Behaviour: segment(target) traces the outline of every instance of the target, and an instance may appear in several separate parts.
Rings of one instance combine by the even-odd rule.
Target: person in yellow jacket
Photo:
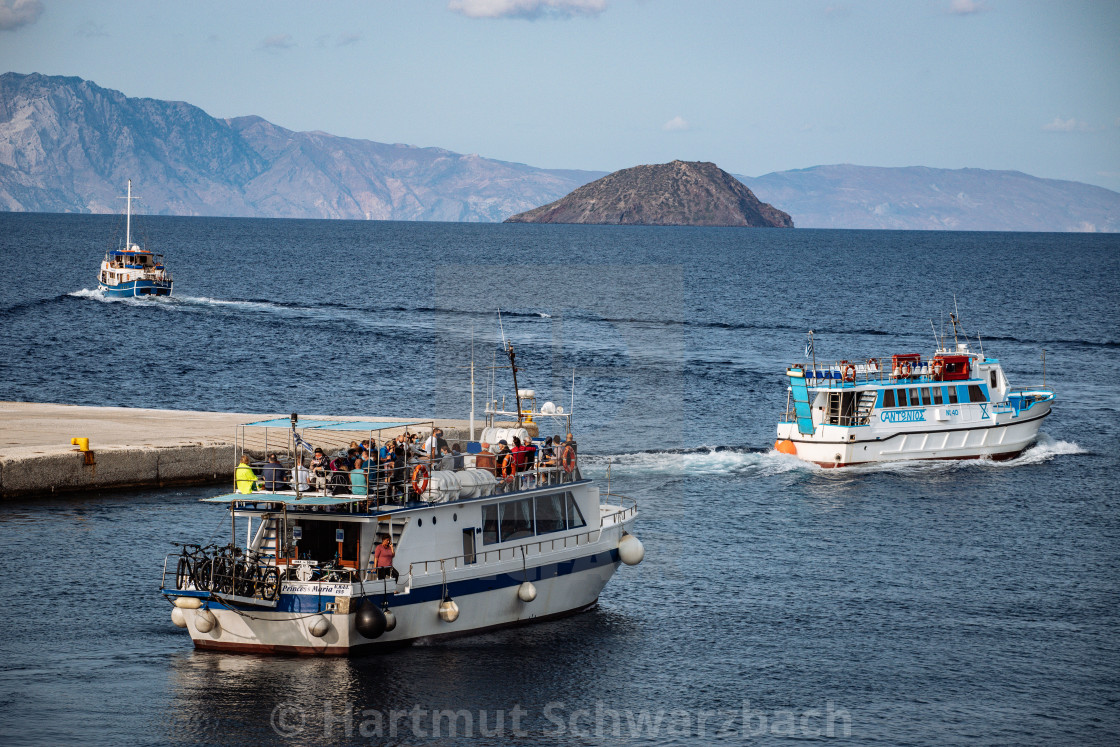
[[[234,480],[237,492],[245,494],[251,493],[255,489],[255,484],[258,478],[250,465],[250,459],[248,455],[243,455],[240,463],[235,471]]]

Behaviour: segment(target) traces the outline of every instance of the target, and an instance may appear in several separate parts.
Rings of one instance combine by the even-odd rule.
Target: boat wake
[[[1085,454],[1090,453],[1075,442],[1056,440],[1042,433],[1036,443],[1015,459],[1003,461],[987,459],[959,460],[912,460],[859,465],[828,469],[770,449],[724,446],[604,455],[581,455],[581,464],[598,478],[605,474],[608,464],[617,475],[619,471],[668,475],[715,476],[769,476],[799,471],[828,475],[848,475],[867,473],[934,473],[965,469],[1005,469],[1040,464],[1061,456]]]
[[[605,472],[609,463],[613,472],[621,470],[655,474],[704,476],[733,475],[747,474],[765,476],[806,469],[816,469],[815,465],[770,450],[730,446],[698,447],[699,448],[663,450],[611,455],[581,455],[581,463],[597,474]]]

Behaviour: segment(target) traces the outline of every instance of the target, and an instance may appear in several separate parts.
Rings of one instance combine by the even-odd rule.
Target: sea
[[[95,289],[101,255],[123,241],[124,221],[116,216],[0,214],[0,400],[234,412],[466,418],[474,401],[512,399],[513,385],[499,349],[505,339],[515,347],[520,385],[572,413],[585,471],[638,502],[644,563],[619,569],[592,611],[558,621],[350,659],[268,657],[194,651],[157,588],[171,542],[204,542],[228,525],[224,512],[198,501],[225,486],[133,491],[0,502],[0,741],[4,744],[247,744],[630,745],[845,743],[894,745],[1117,744],[1120,714],[1120,235],[474,224],[140,217],[138,235],[175,273],[173,298],[110,301]],[[1015,460],[917,463],[824,470],[773,451],[776,423],[786,404],[785,366],[803,360],[810,329],[817,359],[861,361],[909,352],[931,353],[956,307],[972,345],[1001,360],[1012,386],[1048,385],[1058,397],[1036,443]]]

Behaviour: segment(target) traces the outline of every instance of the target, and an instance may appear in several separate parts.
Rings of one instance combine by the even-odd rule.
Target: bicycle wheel
[[[192,579],[196,589],[203,590],[209,590],[211,587],[213,564],[210,558],[204,558],[196,564],[193,570]]]
[[[228,559],[223,557],[219,557],[214,560],[213,575],[213,582],[210,590],[223,594],[227,594],[232,593],[233,585],[233,563]]]
[[[241,562],[236,565],[237,573],[237,577],[235,586],[237,590],[235,593],[239,596],[247,597],[251,597],[255,596],[258,577],[257,576],[259,569],[255,566]]]
[[[188,584],[192,579],[192,570],[190,562],[186,557],[179,557],[176,570],[176,583],[178,589],[186,589]]]
[[[280,586],[278,573],[276,569],[271,567],[264,570],[260,584],[262,598],[268,601],[275,601],[279,595]]]

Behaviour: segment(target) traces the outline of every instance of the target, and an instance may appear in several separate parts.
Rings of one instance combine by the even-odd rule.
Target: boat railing
[[[420,458],[406,461],[403,469],[389,462],[360,469],[364,482],[355,484],[353,470],[339,469],[306,474],[299,484],[299,492],[304,495],[327,496],[368,496],[366,503],[373,503],[375,507],[386,505],[438,504],[457,499],[442,498],[431,499],[437,488],[433,485],[426,485],[434,472],[446,471],[460,473],[468,469],[481,469],[495,476],[495,482],[490,486],[493,494],[508,494],[545,487],[572,483],[581,479],[577,461],[572,461],[570,470],[562,465],[541,464],[538,460],[527,469],[506,472],[499,467],[467,467],[440,470],[442,458]],[[250,465],[256,473],[271,469],[278,470],[278,475],[259,474],[256,484],[259,488],[246,495],[263,496],[274,494],[290,495],[296,487],[292,480],[293,463],[270,469],[267,463],[257,460]]]
[[[505,547],[443,558],[410,563],[407,573],[398,583],[409,588],[414,580],[432,575],[440,575],[454,570],[506,563],[520,559],[524,562],[529,558],[598,542],[603,530],[625,522],[635,515],[637,510],[637,500],[621,495],[609,493],[605,495],[619,500],[619,504],[609,506],[616,510],[602,516],[600,526],[596,529],[576,534],[550,538],[542,538],[511,547]]]
[[[865,361],[798,362],[787,366],[787,371],[800,371],[808,386],[816,388],[845,388],[861,384],[883,384],[944,383],[951,380],[943,376],[934,364],[934,359],[901,361],[897,364],[892,364],[892,356],[881,358],[871,357]]]
[[[279,595],[279,586],[282,578],[271,557],[227,547],[221,548],[207,547],[190,554],[170,552],[164,558],[160,589],[193,592],[204,592],[212,596],[244,601],[275,602]]]

